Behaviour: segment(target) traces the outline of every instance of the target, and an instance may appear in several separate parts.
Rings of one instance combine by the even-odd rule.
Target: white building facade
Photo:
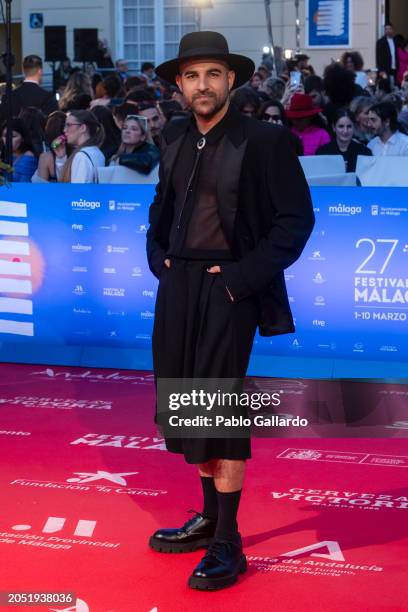
[[[16,71],[22,68],[18,66],[21,57],[30,53],[44,54],[44,25],[65,25],[67,29],[67,55],[73,58],[73,29],[78,28],[97,28],[99,37],[108,41],[114,59],[125,58],[130,61],[130,66],[135,72],[143,61],[151,61],[156,64],[177,54],[179,40],[182,35],[198,28],[197,12],[190,3],[198,0],[69,0],[14,0],[12,5],[14,42],[17,59]],[[228,40],[231,51],[248,55],[259,65],[263,47],[269,43],[266,22],[265,4],[263,0],[212,0],[213,7],[200,10],[201,30],[209,29],[222,32]],[[351,48],[360,51],[364,58],[366,68],[375,68],[375,42],[381,33],[385,20],[389,18],[394,21],[396,30],[408,37],[408,0],[351,0]],[[296,0],[270,0],[274,44],[287,49],[296,49]],[[299,0],[300,48],[311,56],[311,63],[319,74],[332,59],[338,59],[345,49],[307,49],[305,45],[305,0]],[[3,36],[0,29],[0,45]],[[33,20],[33,15],[41,17]]]

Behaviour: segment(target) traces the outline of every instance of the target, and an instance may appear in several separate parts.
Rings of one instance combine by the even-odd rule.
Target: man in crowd
[[[24,82],[11,93],[13,117],[17,117],[22,109],[28,107],[35,107],[39,109],[46,115],[58,109],[58,104],[54,93],[46,90],[41,87],[43,72],[43,66],[41,58],[36,55],[29,55],[23,59],[23,70],[25,77]],[[5,119],[7,112],[7,107],[6,98],[4,94],[0,107],[0,119]]]
[[[229,53],[227,41],[220,33],[200,31],[185,35],[181,40],[178,57],[159,66],[156,71],[160,78],[179,87],[193,113],[191,117],[168,123],[162,135],[160,181],[150,210],[147,249],[150,269],[159,279],[153,338],[153,358],[157,386],[165,379],[178,379],[182,385],[189,379],[217,380],[228,379],[242,381],[245,376],[257,324],[264,336],[287,333],[294,331],[286,290],[283,271],[299,257],[313,227],[314,219],[309,190],[286,129],[242,116],[230,102],[230,91],[249,81],[255,66],[250,58]],[[247,567],[237,520],[246,460],[251,457],[250,439],[239,430],[236,437],[219,436],[179,437],[165,436],[167,451],[184,455],[185,462],[197,465],[204,496],[204,508],[180,528],[160,529],[150,537],[150,546],[160,552],[186,552],[209,546],[208,551],[189,579],[189,587],[204,590],[221,589],[234,583]],[[234,405],[235,416],[243,413],[242,406]],[[159,391],[157,421],[161,418]]]
[[[394,37],[393,25],[389,23],[385,25],[384,32],[384,36],[377,41],[376,46],[376,63],[379,74],[384,77],[393,77],[394,81],[397,74],[398,68],[398,55]]]
[[[143,75],[146,80],[146,82],[150,85],[155,76],[155,67],[153,63],[149,62],[144,62],[141,67],[141,71],[142,77]]]
[[[128,63],[127,60],[123,59],[118,59],[115,64],[117,73],[121,79],[122,83],[124,83],[128,77],[129,73]]]
[[[397,110],[394,104],[390,102],[381,102],[371,107],[368,119],[370,128],[375,137],[367,144],[374,156],[408,156],[408,136],[402,133],[398,129],[398,117]]]
[[[146,117],[149,129],[153,140],[156,145],[160,147],[161,133],[166,121],[164,116],[157,107],[156,103],[147,102],[139,104],[139,114]]]

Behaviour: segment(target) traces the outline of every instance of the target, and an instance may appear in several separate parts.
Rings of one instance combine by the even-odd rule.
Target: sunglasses
[[[142,122],[144,126],[144,129],[147,130],[148,122],[146,117],[139,115],[134,115],[132,114],[127,116],[125,121],[129,119],[133,119]]]
[[[270,115],[265,113],[262,118],[265,121],[281,122],[281,116],[279,115]]]

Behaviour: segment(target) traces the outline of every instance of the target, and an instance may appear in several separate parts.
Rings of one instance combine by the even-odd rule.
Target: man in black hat
[[[153,338],[153,359],[157,387],[163,379],[244,379],[257,325],[261,334],[269,336],[294,331],[284,280],[283,271],[299,257],[312,230],[314,219],[309,190],[286,129],[241,116],[230,104],[230,90],[246,83],[254,72],[254,63],[248,58],[230,53],[225,38],[216,32],[195,32],[182,37],[178,58],[155,68],[158,77],[178,86],[192,112],[192,117],[169,123],[163,132],[159,180],[154,201],[150,208],[147,247],[149,267],[159,280]],[[200,589],[219,589],[233,584],[246,567],[237,520],[246,459],[251,457],[250,438],[242,433],[242,437],[206,437],[201,428],[202,437],[177,437],[165,435],[167,450],[182,454],[187,462],[198,466],[204,497],[204,508],[180,528],[157,530],[150,539],[150,547],[161,552],[185,552],[208,547],[208,551],[190,576],[189,587]],[[160,404],[159,400],[156,420],[160,423]]]

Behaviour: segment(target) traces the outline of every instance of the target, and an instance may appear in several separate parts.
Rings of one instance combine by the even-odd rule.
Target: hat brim
[[[176,84],[176,77],[179,73],[180,64],[195,59],[204,59],[225,61],[228,65],[235,73],[235,80],[232,89],[240,87],[249,81],[255,71],[255,64],[250,58],[237,54],[218,54],[214,52],[208,55],[189,55],[164,62],[155,68],[155,73],[163,80],[171,84]]]
[[[318,114],[323,110],[319,108],[314,108],[316,109],[304,110],[305,111],[299,110],[300,111],[292,110],[294,111],[287,110],[286,113],[286,117],[290,119],[301,118],[312,116]]]

